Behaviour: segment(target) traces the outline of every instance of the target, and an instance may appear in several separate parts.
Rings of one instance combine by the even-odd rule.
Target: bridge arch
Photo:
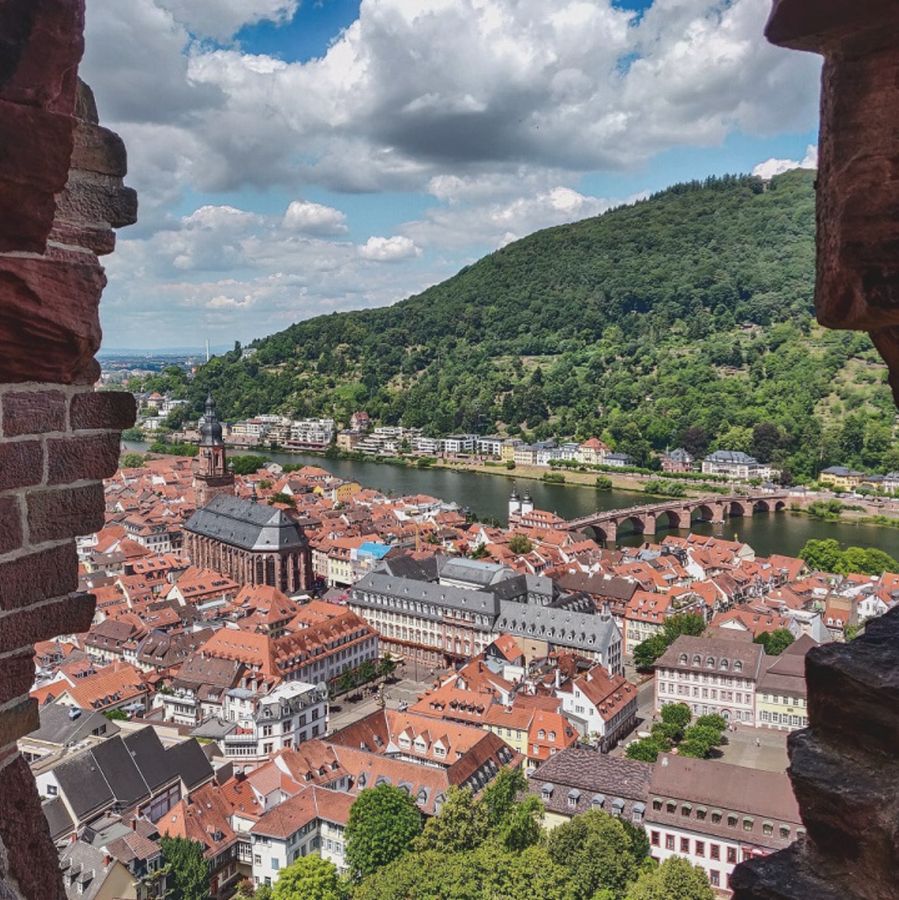
[[[787,504],[785,500],[779,499],[775,501],[774,508],[774,512],[782,512],[787,508]]]
[[[737,500],[730,500],[727,505],[729,517],[743,517],[747,515],[747,505],[743,501]]]
[[[617,530],[614,523],[604,523],[602,524],[591,524],[584,527],[582,531],[586,536],[602,546],[609,544],[614,544],[617,534]]]
[[[697,504],[691,511],[691,521],[695,521],[712,522],[715,517],[714,510],[707,504]]]
[[[623,526],[626,530],[629,525],[631,530],[635,534],[643,534],[646,530],[646,525],[643,517],[639,515],[636,514],[622,517],[617,524],[619,531]]]
[[[753,513],[766,513],[771,511],[771,507],[769,503],[766,499],[756,499],[753,503],[752,509]]]
[[[660,512],[656,515],[656,529],[678,529],[688,527],[689,522],[684,520],[689,518],[689,514],[683,510],[668,509]]]

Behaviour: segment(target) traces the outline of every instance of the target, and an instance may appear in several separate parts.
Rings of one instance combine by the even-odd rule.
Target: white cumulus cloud
[[[411,239],[405,236],[398,235],[390,237],[371,236],[365,244],[359,246],[358,251],[360,256],[366,260],[378,262],[394,262],[420,255],[421,251]]]
[[[290,230],[313,234],[332,235],[342,234],[347,232],[346,218],[344,213],[332,207],[304,200],[295,200],[290,203],[283,218],[283,226]]]
[[[771,158],[754,166],[752,174],[767,180],[791,170],[799,168],[806,169],[818,169],[818,150],[816,145],[808,145],[805,157],[800,161],[788,159]]]

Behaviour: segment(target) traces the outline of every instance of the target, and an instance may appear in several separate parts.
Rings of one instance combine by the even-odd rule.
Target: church
[[[289,595],[308,591],[312,582],[311,552],[303,528],[282,511],[270,506],[235,496],[235,475],[228,467],[222,427],[217,415],[213,399],[208,396],[204,415],[199,422],[200,444],[194,470],[194,483],[198,507],[184,527],[185,549],[194,565],[221,572],[240,584],[273,586]]]

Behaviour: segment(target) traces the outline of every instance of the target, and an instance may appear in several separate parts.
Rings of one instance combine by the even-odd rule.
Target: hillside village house
[[[864,473],[842,466],[830,466],[819,473],[818,480],[821,484],[829,485],[836,489],[844,491],[852,490],[860,485],[865,476]]]
[[[650,801],[645,813],[644,826],[649,836],[651,856],[660,862],[678,855],[704,870],[713,889],[727,892],[734,867],[740,862],[785,848],[805,832],[791,785],[786,774],[741,767],[710,760],[684,758],[663,753],[653,768],[648,792]]]
[[[655,707],[658,712],[665,704],[684,703],[689,705],[694,715],[717,714],[727,720],[752,725],[755,721],[755,697],[756,687],[764,670],[765,653],[762,645],[730,638],[709,638],[680,635],[657,661],[655,671]]]
[[[662,471],[669,473],[683,473],[692,472],[694,468],[695,460],[693,456],[686,450],[682,448],[677,449],[664,453],[661,458]]]
[[[741,451],[718,450],[705,457],[702,463],[702,473],[706,474],[723,476],[730,479],[739,480],[761,479],[768,480],[776,477],[779,473],[771,467],[761,463],[753,457]]]
[[[788,731],[808,727],[807,692],[805,674],[805,655],[817,642],[804,635],[786,648],[780,656],[773,658],[762,675],[756,689],[756,726]]]
[[[570,682],[565,689],[557,691],[557,696],[561,699],[563,712],[578,729],[584,738],[597,744],[602,751],[606,752],[614,747],[620,738],[628,734],[635,727],[637,711],[637,691],[635,686],[620,674],[612,676],[601,666],[595,666],[584,674]]]

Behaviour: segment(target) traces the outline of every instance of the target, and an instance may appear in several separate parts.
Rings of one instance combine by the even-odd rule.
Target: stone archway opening
[[[656,530],[678,530],[684,527],[684,521],[685,515],[680,510],[665,510],[657,515],[656,520]]]
[[[746,516],[747,512],[746,506],[743,502],[736,500],[732,500],[728,505],[728,516],[731,518],[742,517]]]
[[[714,512],[711,507],[705,504],[700,504],[691,511],[691,522],[711,523],[714,518]]]
[[[768,501],[760,498],[753,503],[752,511],[753,515],[760,513],[767,513],[771,511],[771,507]]]

